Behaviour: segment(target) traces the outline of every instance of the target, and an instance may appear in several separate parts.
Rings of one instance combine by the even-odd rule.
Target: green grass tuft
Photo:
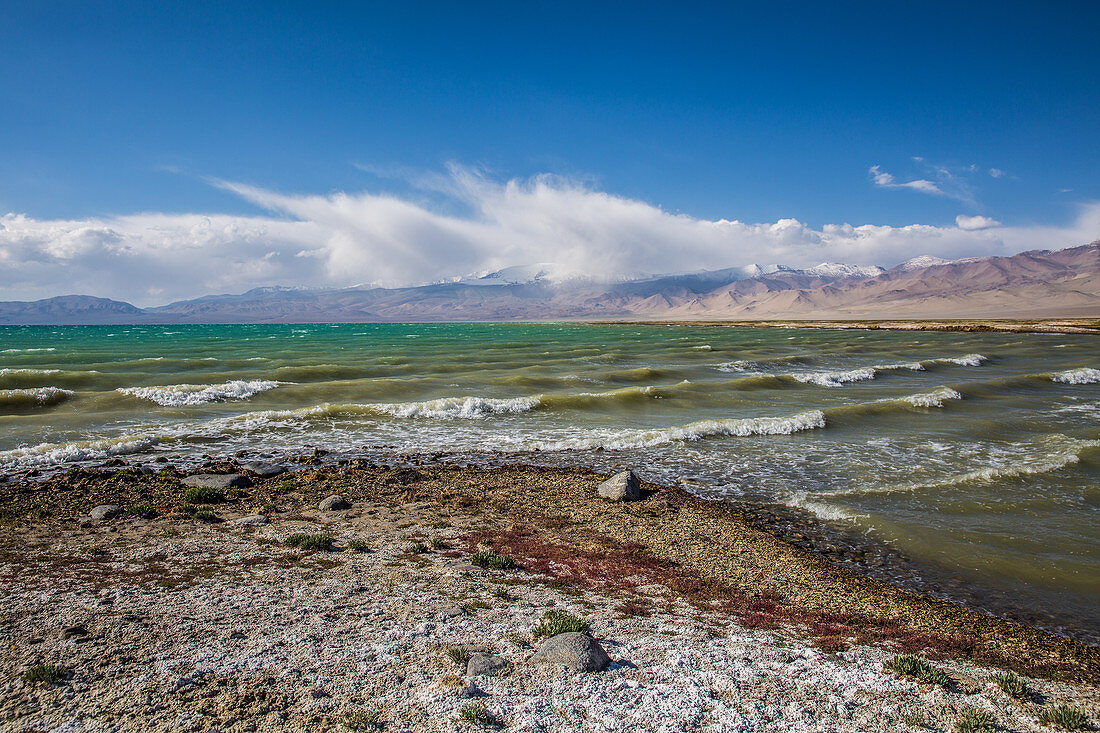
[[[1090,729],[1090,722],[1088,716],[1082,709],[1067,705],[1061,705],[1043,709],[1039,716],[1039,720],[1042,724],[1072,731],[1085,730]]]
[[[514,569],[516,565],[515,561],[510,557],[498,554],[488,550],[484,550],[478,552],[471,556],[471,563],[477,566],[497,570],[507,570]]]
[[[351,539],[346,544],[346,548],[351,551],[356,552],[365,552],[369,549],[367,544],[364,540],[358,539]]]
[[[330,551],[333,543],[333,538],[326,534],[295,533],[287,537],[284,541],[284,545],[304,550],[325,551]]]
[[[533,638],[551,637],[562,633],[571,632],[586,633],[589,629],[589,624],[581,619],[563,611],[557,610],[550,610],[545,613],[533,632]]]
[[[385,725],[380,711],[376,710],[371,710],[359,709],[346,712],[343,717],[343,724],[348,730],[355,731],[378,731],[383,729]]]
[[[464,668],[471,656],[470,652],[466,649],[461,647],[454,647],[447,650],[447,656],[458,665]]]
[[[459,719],[464,722],[486,727],[499,725],[497,719],[488,711],[483,703],[470,703],[461,709],[459,713]]]
[[[29,668],[23,673],[22,678],[25,682],[32,683],[42,683],[52,685],[60,682],[66,677],[67,673],[66,668],[60,665],[46,664],[38,664]]]
[[[225,498],[223,492],[219,489],[207,487],[191,487],[186,490],[183,495],[185,502],[192,504],[215,504],[222,503]]]
[[[963,709],[956,721],[955,726],[956,733],[988,733],[997,729],[997,725],[994,717],[989,712],[973,708]]]
[[[433,537],[429,540],[429,544],[431,548],[437,550],[445,548],[446,546],[445,542],[441,538],[437,537]]]
[[[1005,693],[1018,700],[1025,700],[1030,697],[1030,692],[1026,682],[1022,678],[1011,672],[1007,672],[993,676],[995,682]]]
[[[423,542],[418,541],[413,543],[408,547],[407,552],[410,554],[422,554],[427,553],[429,549],[428,545]]]
[[[885,669],[901,679],[910,679],[949,688],[952,684],[952,680],[947,674],[924,659],[914,655],[899,655],[885,663]]]

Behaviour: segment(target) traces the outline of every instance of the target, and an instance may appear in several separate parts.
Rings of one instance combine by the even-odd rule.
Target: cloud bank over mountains
[[[1058,249],[1100,238],[1100,203],[1082,207],[1075,223],[1062,227],[1005,227],[989,217],[959,215],[955,226],[910,225],[904,226],[829,224],[817,229],[791,218],[769,223],[701,219],[669,212],[648,203],[610,194],[571,180],[545,175],[499,182],[471,169],[452,166],[446,176],[431,177],[425,186],[447,198],[447,207],[434,207],[414,198],[375,193],[287,194],[230,181],[216,183],[267,212],[256,216],[151,213],[75,220],[39,220],[19,214],[0,215],[0,295],[4,299],[34,299],[69,293],[97,295],[146,305],[218,292],[239,292],[261,286],[345,287],[360,284],[396,286],[428,283],[476,272],[551,261],[588,275],[608,277],[714,269],[764,262],[805,268],[824,261],[891,266],[919,254],[948,258],[1012,254],[1028,249]]]

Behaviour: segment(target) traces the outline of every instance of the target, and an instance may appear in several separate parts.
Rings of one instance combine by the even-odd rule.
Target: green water
[[[8,473],[130,454],[136,461],[152,456],[298,451],[307,445],[365,453],[450,450],[472,461],[496,451],[542,461],[633,466],[646,477],[670,483],[686,478],[700,495],[784,502],[869,531],[929,567],[1011,596],[1026,606],[1056,608],[1072,627],[1100,630],[1100,340],[1090,336],[743,329],[711,327],[482,324],[299,325],[119,327],[9,327],[0,331],[0,468]]]

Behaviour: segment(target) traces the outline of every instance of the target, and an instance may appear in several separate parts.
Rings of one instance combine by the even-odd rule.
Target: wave
[[[1078,385],[1083,384],[1092,384],[1100,382],[1100,370],[1092,368],[1078,368],[1054,374],[1050,377],[1052,381],[1061,383]]]
[[[57,405],[70,399],[75,396],[75,392],[57,387],[39,387],[26,389],[0,389],[0,407],[44,407]]]
[[[814,360],[804,356],[792,355],[794,356],[776,357],[761,361],[739,360],[713,365],[718,371],[729,372],[760,372],[772,367],[794,364],[811,364]]]
[[[118,388],[116,391],[126,395],[154,402],[159,405],[171,407],[196,405],[224,401],[246,399],[258,393],[276,388],[281,383],[267,380],[233,380],[221,384],[211,385],[194,385],[186,384],[148,387],[134,387]]]
[[[524,445],[523,448],[554,452],[601,449],[614,450],[654,447],[675,442],[689,442],[709,437],[726,436],[745,437],[755,435],[787,435],[808,430],[824,428],[826,424],[825,414],[818,410],[810,410],[787,417],[764,417],[697,421],[687,425],[658,429],[644,430],[638,429],[602,432],[590,430],[587,436],[555,440],[538,440]]]
[[[939,364],[951,364],[970,367],[980,367],[989,358],[981,354],[974,353],[958,357],[946,357],[933,359],[924,363]]]
[[[835,492],[832,495],[869,494],[883,494],[949,488],[972,483],[992,483],[998,481],[1054,472],[1080,462],[1082,452],[1100,448],[1100,440],[1090,440],[1074,439],[1062,434],[1050,434],[1031,444],[1020,443],[1012,444],[1013,453],[1007,460],[991,457],[987,461],[1001,460],[1003,462],[971,471],[947,476],[937,479],[912,484],[898,485],[883,485],[848,489]]]
[[[17,375],[42,375],[59,373],[62,370],[56,369],[17,368],[0,368],[0,376]]]
[[[41,348],[10,348],[0,351],[0,353],[23,353],[46,352],[51,352],[56,351],[56,347],[43,347]]]
[[[0,466],[12,468],[23,468],[80,461],[101,459],[140,452],[148,449],[159,442],[159,438],[143,435],[64,443],[44,443],[31,447],[0,451]]]
[[[914,394],[901,399],[916,407],[925,408],[943,408],[945,400],[962,400],[964,396],[954,389],[942,386],[931,392]]]
[[[841,387],[844,383],[872,380],[876,377],[876,369],[869,367],[845,371],[808,373],[795,373],[788,376],[800,382],[814,384],[825,387]]]
[[[489,415],[527,412],[539,406],[541,401],[540,396],[503,399],[472,397],[451,397],[419,402],[385,403],[376,403],[362,406],[370,410],[403,418],[417,417],[440,418],[459,418],[464,419],[481,418]]]

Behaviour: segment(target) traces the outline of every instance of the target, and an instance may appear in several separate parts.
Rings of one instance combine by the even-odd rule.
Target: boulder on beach
[[[531,664],[548,665],[562,665],[573,671],[580,672],[592,672],[604,670],[611,662],[606,652],[596,640],[586,634],[577,632],[566,632],[549,638],[529,660]]]
[[[121,507],[114,505],[99,505],[91,510],[89,514],[92,520],[103,521],[112,519],[120,515],[122,511]]]
[[[478,653],[471,656],[467,663],[466,675],[471,676],[499,676],[506,672],[510,667],[510,663],[504,658],[490,654]]]
[[[237,473],[235,474],[196,474],[182,479],[183,484],[190,487],[212,488],[216,489],[243,488],[251,486],[252,481],[247,475]]]
[[[343,510],[351,508],[352,504],[339,495],[331,495],[322,500],[319,505],[320,511],[332,511]]]
[[[269,523],[268,517],[261,515],[250,515],[231,520],[228,524],[233,527],[253,527],[265,525]]]
[[[255,474],[261,478],[268,478],[280,475],[286,472],[286,467],[280,464],[258,461],[242,463],[241,468]]]
[[[616,474],[599,485],[598,492],[601,497],[613,501],[632,501],[640,499],[640,480],[630,469]]]

